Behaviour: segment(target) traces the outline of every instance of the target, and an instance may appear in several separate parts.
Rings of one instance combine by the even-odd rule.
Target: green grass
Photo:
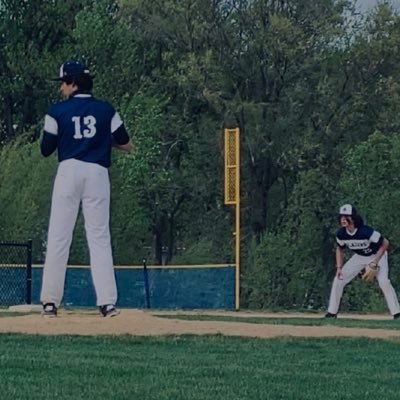
[[[199,321],[216,321],[235,322],[257,324],[287,325],[304,326],[320,326],[331,325],[341,327],[379,329],[383,329],[400,330],[400,320],[371,320],[349,319],[302,318],[286,318],[252,317],[235,317],[225,316],[203,315],[171,315],[153,314],[156,316],[162,318],[186,320]]]
[[[0,335],[0,397],[5,400],[46,400],[81,399],[90,400],[123,399],[186,400],[257,399],[270,400],[285,399],[304,400],[358,399],[377,398],[387,400],[399,398],[398,384],[400,377],[400,341],[395,340],[349,339],[303,339],[285,338],[268,340],[211,336],[191,336],[144,338],[140,337],[101,337],[8,335]]]

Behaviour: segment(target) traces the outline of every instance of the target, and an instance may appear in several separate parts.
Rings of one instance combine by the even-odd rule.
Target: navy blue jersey
[[[45,117],[44,132],[41,147],[43,155],[48,156],[57,149],[59,162],[72,158],[87,162],[96,163],[105,167],[109,167],[111,163],[111,151],[113,140],[120,145],[128,143],[129,139],[120,116],[109,103],[94,98],[91,94],[76,92],[68,99],[52,106]]]
[[[376,253],[382,245],[384,239],[382,235],[371,227],[366,225],[364,225],[356,229],[352,235],[347,231],[345,227],[340,228],[337,233],[336,238],[337,244],[342,248],[348,247],[349,249],[353,251],[357,254],[364,256],[369,256]]]

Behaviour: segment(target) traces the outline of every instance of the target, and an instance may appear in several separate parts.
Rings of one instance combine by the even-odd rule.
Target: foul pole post
[[[225,138],[224,142],[225,154],[225,204],[235,206],[235,230],[234,234],[235,238],[235,262],[236,266],[235,273],[235,307],[238,311],[240,307],[240,135],[239,128],[235,128],[233,129],[225,129]]]

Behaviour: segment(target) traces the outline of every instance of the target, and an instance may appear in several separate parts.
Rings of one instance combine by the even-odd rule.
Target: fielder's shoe
[[[394,314],[393,317],[394,320],[400,320],[400,313],[396,313],[398,314]]]
[[[328,312],[329,313],[325,314],[325,318],[337,319],[335,318],[337,318],[337,314],[333,314]]]
[[[99,307],[100,312],[103,317],[112,317],[116,316],[120,314],[120,312],[114,305],[110,304],[108,305],[104,305]]]
[[[48,318],[53,318],[57,317],[57,308],[54,303],[44,303],[43,305],[42,316]]]

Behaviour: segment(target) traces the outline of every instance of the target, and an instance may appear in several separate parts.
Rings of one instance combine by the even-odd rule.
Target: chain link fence
[[[32,294],[32,241],[22,242],[0,242],[0,306],[6,306],[22,304],[31,304]]]

